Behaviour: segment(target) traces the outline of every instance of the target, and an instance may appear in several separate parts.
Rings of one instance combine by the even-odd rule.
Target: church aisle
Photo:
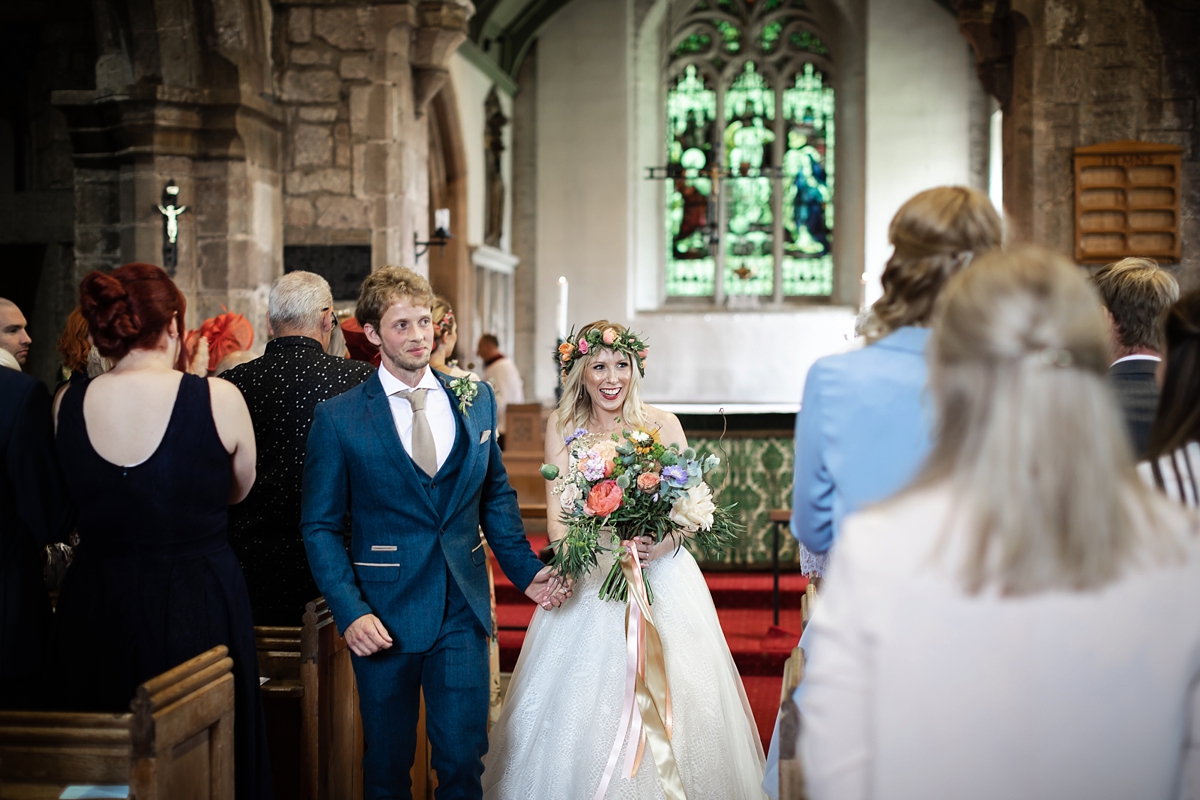
[[[768,572],[705,571],[704,575],[713,598],[725,637],[744,684],[764,748],[769,746],[779,702],[784,664],[800,635],[800,599],[807,585],[807,579],[797,573],[782,574],[780,582],[781,610],[779,627],[772,625],[772,575]],[[501,671],[507,675],[514,667],[536,606],[516,588],[494,562]],[[546,538],[535,534],[528,536],[535,551],[546,545]]]

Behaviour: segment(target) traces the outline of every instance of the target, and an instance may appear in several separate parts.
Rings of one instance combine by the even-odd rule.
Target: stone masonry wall
[[[1183,147],[1181,237],[1183,252],[1177,271],[1184,289],[1200,287],[1200,144],[1196,138],[1200,72],[1200,5],[1191,11],[1165,0],[1018,0],[1012,5],[1029,23],[1017,27],[1011,105],[1005,109],[1005,205],[1014,239],[1038,242],[1068,254],[1074,251],[1074,193],[1073,152],[1076,147],[1121,140],[1135,140],[1174,144]]]
[[[286,112],[284,156],[284,238],[286,244],[372,244],[374,269],[389,263],[413,266],[412,232],[425,226],[428,190],[426,124],[415,115],[408,56],[413,7],[408,5],[384,4],[372,6],[312,7],[297,4],[277,11],[276,64],[278,93]]]

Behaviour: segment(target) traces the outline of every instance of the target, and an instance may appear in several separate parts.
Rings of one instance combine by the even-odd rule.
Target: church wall
[[[495,85],[491,78],[460,54],[456,53],[449,63],[450,79],[454,86],[463,133],[467,168],[468,216],[467,224],[453,223],[458,232],[454,235],[466,235],[470,247],[484,244],[486,209],[485,129],[486,117],[484,109],[488,95]],[[500,249],[509,252],[511,248],[512,174],[512,124],[504,128],[505,149],[501,159],[501,171],[505,186],[505,220]],[[501,88],[497,92],[503,114],[511,120],[513,115],[513,98]]]
[[[958,33],[956,17],[929,0],[874,0],[868,7],[867,46],[867,104],[865,302],[871,304],[882,294],[879,279],[891,251],[887,236],[889,222],[902,203],[920,190],[947,184],[969,185],[973,182],[970,140],[972,98],[975,78],[971,69],[970,50]]]
[[[1073,156],[1076,147],[1127,139],[1182,146],[1180,238],[1183,250],[1179,265],[1172,265],[1184,290],[1200,288],[1200,156],[1195,134],[1200,122],[1200,6],[1166,0],[1130,0],[1118,4],[1107,0],[1018,0],[1012,4],[1014,49],[1011,69],[1012,97],[1005,97],[1004,201],[1015,240],[1035,242],[1069,255],[1074,253],[1074,189]],[[990,55],[1004,55],[997,42],[980,29],[972,32],[972,40]]]
[[[568,319],[576,326],[604,316],[630,325],[647,335],[652,350],[643,392],[650,402],[798,403],[807,369],[816,358],[846,348],[857,308],[849,306],[768,309],[751,311],[685,310],[648,302],[655,290],[633,266],[641,251],[662,250],[660,204],[644,212],[644,168],[637,143],[655,135],[661,124],[638,116],[639,97],[652,91],[643,85],[650,73],[637,63],[633,0],[574,0],[552,19],[539,35],[536,80],[536,196],[537,310],[532,347],[534,386],[538,400],[552,401],[557,374],[548,356],[556,339],[555,314],[560,274],[570,281]],[[945,182],[967,183],[971,178],[969,133],[971,79],[969,56],[951,15],[930,0],[874,0],[869,6],[866,69],[867,267],[876,283],[886,257],[886,225],[901,202],[917,190]],[[883,114],[887,121],[878,132],[871,123]],[[909,26],[929,26],[931,30],[914,33]]]
[[[427,261],[416,264],[412,242],[414,231],[424,236],[428,227],[428,132],[426,120],[416,112],[409,60],[415,9],[406,5],[369,5],[346,8],[296,5],[276,11],[275,68],[280,100],[287,114],[284,163],[285,245],[371,244],[373,269],[393,263],[427,272]]]

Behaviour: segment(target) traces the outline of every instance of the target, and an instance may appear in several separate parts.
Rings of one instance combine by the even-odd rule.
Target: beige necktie
[[[400,390],[397,394],[409,402],[413,411],[411,445],[411,458],[428,476],[433,477],[438,470],[436,445],[426,413],[427,389]]]

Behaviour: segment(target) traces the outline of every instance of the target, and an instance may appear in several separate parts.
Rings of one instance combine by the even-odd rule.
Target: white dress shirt
[[[497,428],[499,435],[506,432],[506,409],[509,404],[520,404],[525,402],[522,379],[514,362],[506,356],[502,356],[485,367],[485,379],[494,388],[497,410]]]
[[[427,389],[425,411],[434,439],[437,456],[437,466],[439,470],[447,459],[454,445],[457,429],[456,421],[449,397],[430,367],[426,366],[424,374],[416,387],[410,387],[391,374],[382,364],[378,370],[379,378],[388,400],[398,435],[406,452],[412,457],[412,435],[413,413],[410,401],[397,393],[413,388]]]

